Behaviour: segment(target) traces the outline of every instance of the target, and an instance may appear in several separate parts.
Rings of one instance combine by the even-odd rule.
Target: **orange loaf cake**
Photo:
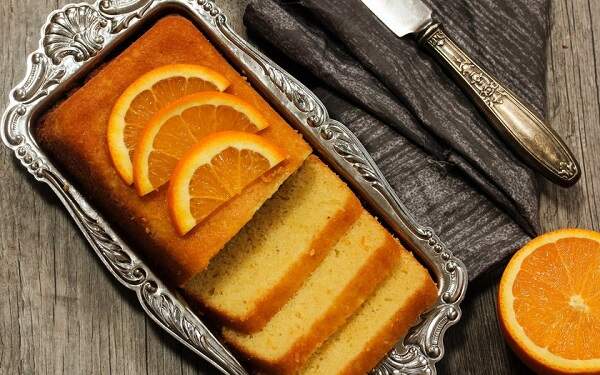
[[[311,353],[337,329],[368,297],[386,277],[400,259],[401,245],[370,215],[364,210],[360,217],[327,255],[298,291],[271,319],[260,331],[250,334],[241,333],[228,328],[223,329],[223,336],[228,343],[254,365],[264,371],[277,374],[293,374],[300,369]]]
[[[36,138],[41,146],[59,166],[73,178],[83,195],[141,252],[145,255],[154,267],[175,284],[182,285],[197,273],[205,269],[211,259],[252,217],[257,210],[302,163],[312,150],[308,145],[236,71],[191,22],[180,16],[168,16],[161,19],[120,54],[98,70],[86,83],[43,117],[36,129]],[[223,74],[232,84],[226,91],[245,100],[263,114],[270,126],[259,134],[284,150],[289,157],[284,163],[250,185],[239,195],[228,202],[184,237],[177,234],[167,214],[166,188],[142,198],[138,197],[134,190],[121,180],[111,162],[106,137],[108,121],[113,105],[121,94],[132,82],[145,73],[160,66],[177,63],[203,65]]]
[[[210,263],[206,271],[200,273],[184,286],[188,296],[229,326],[245,332],[253,332],[261,328],[286,302],[321,261],[330,249],[358,218],[362,211],[361,203],[343,181],[315,156],[310,156],[296,173],[286,181],[275,195],[265,203],[255,216]]]
[[[364,375],[374,368],[377,364],[407,332],[408,328],[416,322],[420,314],[433,304],[437,295],[437,290],[427,271],[414,258],[409,252],[403,250],[400,262],[384,282],[353,316],[312,355],[299,375]]]

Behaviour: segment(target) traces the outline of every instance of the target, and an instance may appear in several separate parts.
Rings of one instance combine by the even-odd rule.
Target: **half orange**
[[[139,195],[143,196],[159,188],[168,181],[177,163],[187,151],[207,135],[215,132],[232,130],[252,133],[260,131],[268,126],[266,119],[252,105],[237,97],[229,94],[216,92],[204,92],[184,97],[170,104],[151,119],[148,125],[143,131],[133,157],[133,174],[134,184]]]
[[[107,134],[109,150],[113,163],[119,175],[128,184],[133,183],[132,154],[138,142],[141,132],[152,116],[169,103],[184,96],[203,91],[223,91],[231,84],[224,76],[213,70],[203,66],[183,64],[173,64],[157,68],[143,75],[135,81],[124,91],[115,104],[109,119]]]
[[[499,291],[499,317],[502,329],[510,346],[530,367],[539,373],[560,374],[600,374],[600,233],[588,230],[564,229],[545,234],[531,241],[514,255],[503,274]]]
[[[233,197],[241,193],[244,188],[287,158],[284,152],[266,139],[258,135],[236,131],[227,131],[215,133],[206,137],[189,151],[181,160],[174,171],[169,185],[168,198],[169,213],[179,234],[184,235],[219,207]]]

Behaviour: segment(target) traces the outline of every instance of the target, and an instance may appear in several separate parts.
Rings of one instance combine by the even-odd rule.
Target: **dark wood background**
[[[0,158],[0,374],[216,374],[173,339],[160,331],[142,312],[132,294],[116,283],[99,262],[49,189],[35,182],[19,168],[12,155],[2,148]],[[583,177],[577,187],[565,190],[544,182],[541,200],[541,220],[545,231],[568,226],[600,230],[599,200],[600,196],[600,64],[600,0],[552,0],[552,32],[548,55],[548,118],[576,154],[583,169]],[[452,328],[448,335],[446,356],[439,366],[439,374],[519,374],[528,372],[505,345],[497,324],[495,302],[498,282],[503,266],[472,283],[463,307],[464,317],[459,326]],[[66,4],[68,0],[0,0],[0,64],[1,72],[0,93],[6,94],[24,75],[25,55],[37,47],[40,28],[49,12]],[[243,32],[240,20],[245,0],[218,0],[219,5],[226,9],[238,31]]]

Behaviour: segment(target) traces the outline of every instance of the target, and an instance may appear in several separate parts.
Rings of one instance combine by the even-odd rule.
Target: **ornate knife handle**
[[[417,36],[419,43],[423,46],[448,70],[485,115],[487,119],[522,158],[533,168],[538,171],[551,181],[565,187],[572,186],[580,179],[580,169],[577,161],[569,149],[557,134],[520,101],[510,90],[503,86],[465,54],[444,31],[442,25],[438,22],[431,22],[421,30]]]

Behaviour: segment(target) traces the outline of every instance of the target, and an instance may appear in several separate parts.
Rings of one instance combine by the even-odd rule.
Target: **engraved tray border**
[[[9,94],[9,104],[2,117],[0,133],[3,143],[12,150],[24,168],[39,181],[48,184],[64,205],[104,265],[126,288],[134,290],[143,309],[161,327],[224,374],[248,374],[235,357],[224,347],[176,293],[168,288],[118,236],[107,223],[51,162],[37,144],[30,130],[35,115],[54,99],[53,95],[104,56],[112,46],[135,30],[140,21],[168,7],[185,11],[237,67],[304,136],[339,174],[343,175],[352,186],[429,267],[438,284],[438,298],[436,304],[421,316],[420,320],[374,370],[373,374],[436,374],[435,364],[444,356],[443,338],[447,328],[458,322],[461,316],[460,303],[464,297],[468,281],[466,267],[445,246],[431,228],[421,226],[398,198],[361,143],[344,125],[329,118],[326,109],[316,96],[298,81],[235,33],[228,24],[226,15],[210,0],[98,0],[92,4],[85,3],[71,4],[51,13],[43,26],[38,49],[29,55],[26,76]]]

